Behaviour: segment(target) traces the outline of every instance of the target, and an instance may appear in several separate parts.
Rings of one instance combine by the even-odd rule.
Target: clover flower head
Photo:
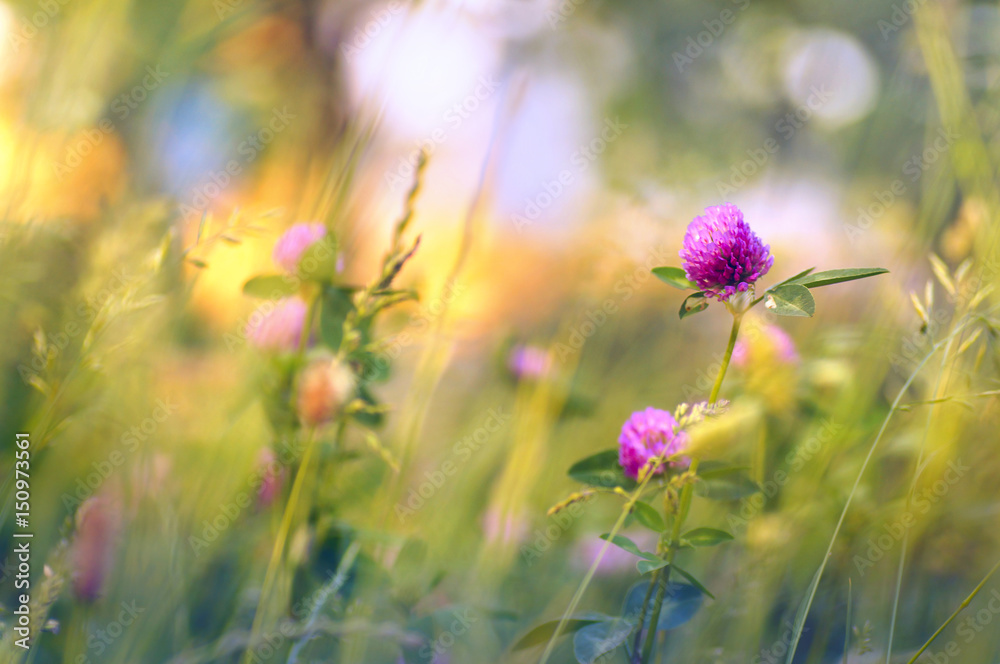
[[[732,203],[705,208],[706,215],[697,217],[689,224],[680,253],[687,276],[708,296],[726,302],[735,294],[748,291],[757,279],[766,274],[773,264],[769,246],[764,244],[744,220],[742,212]]]
[[[321,223],[297,223],[288,229],[275,243],[272,256],[274,263],[289,273],[297,273],[299,262],[308,248],[325,237],[327,233],[326,227]]]
[[[300,420],[305,424],[311,426],[318,426],[334,419],[348,403],[355,389],[355,376],[346,365],[335,359],[327,357],[314,360],[304,369],[299,379],[297,407]]]
[[[683,452],[689,441],[688,433],[680,430],[677,422],[671,413],[650,407],[644,410],[633,413],[623,425],[619,439],[619,462],[626,476],[637,480],[641,470],[657,457],[667,457]],[[662,474],[667,464],[662,462],[653,470],[653,474]],[[683,460],[668,462],[672,466],[685,465]]]
[[[263,350],[280,351],[292,351],[298,346],[307,314],[307,304],[297,297],[289,297],[278,301],[268,313],[255,312],[246,326],[246,336],[253,345]]]
[[[529,345],[519,344],[512,348],[507,359],[507,367],[514,376],[519,379],[539,379],[545,376],[551,368],[552,362],[551,354],[547,350]]]

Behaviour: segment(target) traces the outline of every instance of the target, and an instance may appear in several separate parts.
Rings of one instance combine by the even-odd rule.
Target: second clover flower
[[[619,462],[626,476],[632,479],[638,479],[641,470],[658,457],[666,458],[683,452],[689,441],[688,434],[680,430],[678,423],[671,413],[650,407],[643,411],[638,411],[632,414],[622,427],[619,439]],[[659,463],[653,470],[653,474],[663,474],[666,463]],[[684,460],[676,460],[668,463],[672,466],[686,465]]]

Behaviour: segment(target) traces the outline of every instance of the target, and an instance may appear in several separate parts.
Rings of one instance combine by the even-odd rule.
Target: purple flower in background
[[[507,367],[517,379],[540,379],[551,369],[552,359],[551,355],[547,350],[527,345],[517,345],[511,349],[507,359]]]
[[[307,311],[307,304],[297,297],[290,297],[278,301],[270,312],[262,315],[259,310],[252,315],[246,327],[246,335],[252,344],[261,349],[279,351],[291,351],[296,349],[300,341]]]
[[[745,338],[741,338],[735,345],[732,357],[732,363],[738,367],[745,367],[751,358],[756,358],[759,353],[763,357],[775,359],[786,364],[794,364],[800,360],[793,339],[781,328],[774,325],[764,325],[762,337],[749,342]]]
[[[678,430],[678,423],[669,412],[650,407],[645,410],[633,413],[623,426],[619,439],[619,462],[624,470],[625,475],[633,479],[638,479],[640,470],[654,458],[660,456],[670,456],[681,452],[686,446],[689,439],[687,434]],[[663,463],[654,470],[654,474],[661,474],[665,468]],[[683,462],[674,461],[670,465],[682,465]]]
[[[279,238],[275,244],[272,257],[276,264],[289,273],[297,273],[298,264],[306,250],[313,244],[326,236],[326,227],[320,223],[296,223]]]
[[[769,251],[769,245],[765,245],[744,220],[742,212],[733,204],[726,204],[706,208],[706,214],[695,218],[688,227],[680,255],[686,275],[708,296],[726,302],[734,293],[747,291],[755,281],[768,272],[774,260]]]

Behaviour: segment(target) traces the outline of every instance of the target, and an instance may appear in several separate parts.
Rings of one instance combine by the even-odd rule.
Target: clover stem
[[[743,312],[737,313],[733,313],[734,320],[727,348],[723,358],[721,366],[709,397],[709,403],[714,404],[717,400],[720,389],[731,359],[735,346],[743,316]]]
[[[674,559],[679,546],[681,529],[690,509],[694,482],[684,484],[681,494],[677,514],[674,516],[670,542],[666,560],[668,564],[662,569],[663,573],[659,579],[655,578],[651,582],[651,586],[659,581],[652,615],[650,621],[650,628],[646,635],[646,639],[642,652],[640,663],[647,664],[656,638],[658,622],[669,583],[670,574]],[[696,475],[699,463],[698,459],[692,459],[688,472]],[[644,615],[638,626],[641,632],[644,621]]]

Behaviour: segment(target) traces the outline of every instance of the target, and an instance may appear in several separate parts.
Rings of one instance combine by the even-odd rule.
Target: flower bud
[[[351,399],[354,388],[354,375],[350,370],[336,359],[319,359],[306,366],[300,377],[298,391],[298,414],[302,423],[309,426],[318,426],[335,418]]]

